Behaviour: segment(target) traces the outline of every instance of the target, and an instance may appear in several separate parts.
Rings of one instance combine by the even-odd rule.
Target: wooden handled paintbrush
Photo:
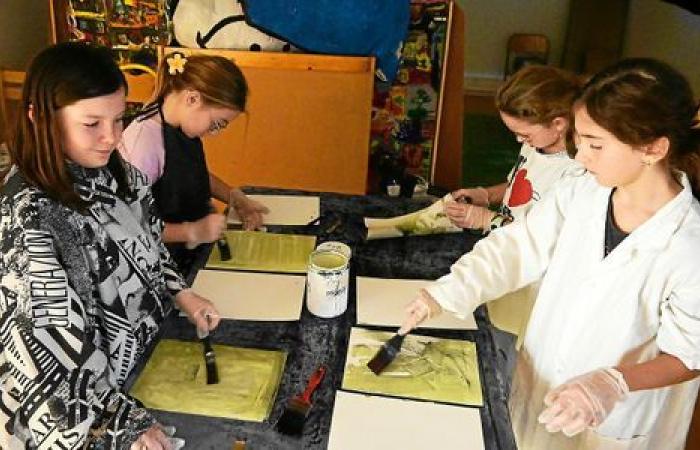
[[[206,380],[207,384],[219,384],[218,368],[216,362],[216,357],[211,342],[209,330],[205,330],[197,329],[198,338],[199,338],[203,345],[206,374]]]
[[[375,375],[379,375],[396,357],[400,351],[404,339],[408,331],[408,330],[399,329],[399,331],[385,343],[382,346],[377,353],[367,364],[369,368]]]
[[[311,396],[320,383],[325,373],[326,369],[322,364],[310,377],[305,391],[300,395],[291,398],[285,410],[277,423],[276,427],[279,432],[288,435],[301,435],[305,420],[312,405],[310,400]]]

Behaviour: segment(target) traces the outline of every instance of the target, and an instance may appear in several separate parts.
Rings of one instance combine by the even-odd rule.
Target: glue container
[[[333,248],[319,246],[309,257],[306,288],[306,300],[308,310],[314,315],[325,318],[337,317],[345,312],[347,308],[349,280],[349,265],[350,255]],[[346,247],[350,250],[345,244],[337,243]]]

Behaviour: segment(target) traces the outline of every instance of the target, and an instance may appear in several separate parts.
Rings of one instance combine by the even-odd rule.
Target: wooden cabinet
[[[188,55],[193,53],[218,55],[230,58],[241,68],[248,82],[250,90],[246,114],[239,116],[228,128],[217,135],[203,139],[209,169],[231,185],[252,185],[361,194],[365,192],[367,171],[371,100],[374,74],[374,59],[369,57],[342,57],[338,56],[198,49],[164,48],[163,54],[176,50]]]

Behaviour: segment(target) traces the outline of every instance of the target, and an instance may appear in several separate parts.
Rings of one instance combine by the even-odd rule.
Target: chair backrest
[[[119,67],[124,73],[128,86],[127,102],[145,103],[150,100],[155,87],[156,77],[156,72],[151,68],[147,66],[139,64],[124,64]]]
[[[550,48],[549,40],[545,35],[539,34],[528,34],[518,33],[510,36],[508,40],[504,73],[505,77],[515,72],[522,67],[529,64],[547,64],[549,56]]]
[[[26,74],[22,71],[16,71],[0,69],[0,142],[4,142],[9,136],[9,128],[12,124],[12,119],[16,111],[17,102],[21,101],[22,91],[22,85]]]

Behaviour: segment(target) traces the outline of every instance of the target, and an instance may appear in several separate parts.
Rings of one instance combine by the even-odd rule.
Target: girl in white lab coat
[[[451,272],[420,293],[410,306],[400,333],[405,333],[427,318],[445,310],[462,317],[472,312],[478,305],[539,279],[541,286],[518,360],[510,398],[511,416],[519,450],[587,450],[591,449],[682,450],[698,390],[700,363],[700,273],[697,269],[697,256],[700,252],[700,206],[693,196],[700,157],[700,128],[691,89],[683,76],[664,63],[649,59],[626,59],[591,78],[574,107],[576,132],[579,140],[577,157],[589,173],[564,180],[520,220],[494,231],[451,267]]]
[[[582,82],[574,73],[552,66],[534,65],[519,70],[500,87],[496,95],[495,103],[503,122],[522,145],[517,161],[504,182],[492,186],[461,189],[452,194],[456,201],[468,197],[472,203],[454,202],[445,202],[445,212],[452,223],[460,227],[488,231],[519,219],[562,178],[582,171],[582,166],[569,155],[575,153],[573,139],[571,110],[574,101],[581,92]],[[521,343],[537,292],[538,285],[534,283],[490,303],[488,309],[490,322],[500,329],[518,336],[518,347]],[[515,353],[514,347],[515,337],[499,333],[496,337],[496,345],[501,347],[506,358],[509,373],[514,365]],[[496,211],[488,208],[493,205],[499,205]]]

